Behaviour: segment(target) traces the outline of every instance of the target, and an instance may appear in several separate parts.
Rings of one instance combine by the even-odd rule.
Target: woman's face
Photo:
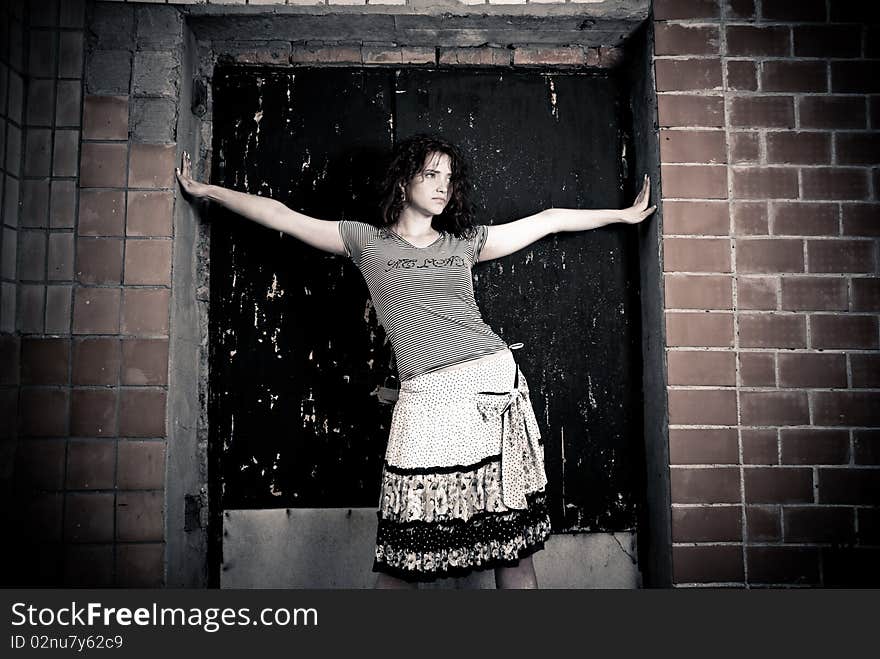
[[[452,175],[450,158],[447,154],[439,153],[433,153],[428,155],[422,170],[411,179],[406,189],[407,204],[411,209],[428,216],[440,215],[450,200],[452,184],[451,179]]]

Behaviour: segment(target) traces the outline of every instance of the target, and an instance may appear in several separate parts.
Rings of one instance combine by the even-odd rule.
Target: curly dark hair
[[[435,153],[446,154],[450,159],[452,188],[449,202],[442,213],[432,218],[432,227],[439,232],[449,233],[459,238],[468,238],[473,236],[475,223],[473,206],[469,198],[471,188],[468,165],[458,148],[439,137],[423,134],[419,134],[401,141],[396,145],[381,188],[381,210],[380,227],[390,227],[396,223],[405,203],[405,196],[401,186],[405,186],[423,170],[428,156]]]

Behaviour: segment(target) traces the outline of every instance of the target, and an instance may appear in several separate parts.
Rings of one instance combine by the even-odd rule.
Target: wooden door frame
[[[475,46],[474,30],[481,29],[496,36],[506,23],[503,16],[486,17],[467,27],[444,31],[444,46],[422,44],[372,47],[333,40],[317,45],[308,41],[283,44],[261,40],[243,48],[239,28],[229,32],[234,21],[200,20],[204,13],[194,12],[186,20],[180,91],[180,107],[192,110],[180,112],[177,129],[179,147],[200,155],[207,172],[210,166],[211,104],[210,80],[217,61],[234,61],[242,64],[323,65],[401,66],[401,64],[464,67],[502,64],[556,70],[625,66],[632,90],[635,152],[632,166],[659,181],[659,147],[656,131],[656,94],[650,55],[653,51],[653,31],[646,13],[621,21],[600,17],[597,24],[611,29],[612,22],[626,48],[590,45],[603,30],[583,30],[574,24],[566,35],[544,17],[535,17],[531,25],[521,16],[509,36],[529,34],[533,45],[511,42],[493,46]],[[189,205],[177,202],[174,212],[175,235],[171,343],[171,377],[168,411],[169,432],[166,496],[166,585],[174,587],[202,587],[218,585],[208,572],[206,452],[207,438],[207,268],[211,227],[198,221]],[[655,221],[640,229],[643,383],[645,399],[644,424],[647,493],[639,541],[643,586],[668,586],[672,581],[667,408],[662,274],[660,264],[662,208]],[[288,16],[309,26],[288,33],[308,32],[314,37],[319,24],[329,35],[338,30],[329,16],[317,23],[314,16]],[[442,17],[421,16],[416,21],[439,29]],[[568,40],[566,47],[544,41],[541,34],[552,35],[552,40]],[[399,23],[390,22],[385,29],[388,37]]]

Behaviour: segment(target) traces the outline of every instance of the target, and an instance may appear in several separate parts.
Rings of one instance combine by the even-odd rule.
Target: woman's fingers
[[[183,151],[181,155],[181,162],[179,167],[175,169],[178,178],[185,187],[193,183],[192,176],[192,169],[190,157],[187,151]]]
[[[181,155],[181,160],[180,167],[177,169],[185,176],[190,176],[191,168],[191,164],[189,154],[184,150]]]
[[[647,207],[648,200],[650,191],[650,180],[647,174],[644,177],[643,186],[640,192],[637,200],[637,204],[643,209]]]
[[[633,206],[643,209],[646,207],[648,198],[649,190],[649,181],[647,175],[644,178],[643,185],[635,200]]]
[[[192,170],[190,157],[188,152],[184,151],[181,154],[180,166],[175,169],[176,177],[184,192],[190,195],[195,195],[198,183],[192,179]]]
[[[209,186],[193,178],[192,177],[192,166],[189,152],[183,151],[181,155],[181,162],[179,167],[175,168],[177,179],[182,189],[185,194],[194,198],[199,199],[203,198]]]

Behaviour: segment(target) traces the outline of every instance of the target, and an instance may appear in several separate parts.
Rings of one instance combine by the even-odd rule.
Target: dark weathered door
[[[394,141],[417,132],[436,132],[461,146],[472,163],[480,223],[501,224],[549,207],[619,207],[628,201],[632,184],[626,164],[628,111],[617,81],[607,74],[498,70],[364,69],[320,68],[287,70],[219,69],[214,80],[214,183],[279,200],[293,208],[324,219],[371,219],[376,213],[375,184]],[[393,355],[376,320],[361,274],[342,257],[326,254],[216,208],[211,213],[211,399],[211,481],[215,516],[223,509],[375,506],[391,409],[372,393],[394,372]],[[588,232],[557,234],[511,256],[475,267],[476,296],[487,322],[509,343],[524,342],[520,357],[545,442],[554,532],[634,530],[642,487],[637,265],[629,227],[613,225]]]

